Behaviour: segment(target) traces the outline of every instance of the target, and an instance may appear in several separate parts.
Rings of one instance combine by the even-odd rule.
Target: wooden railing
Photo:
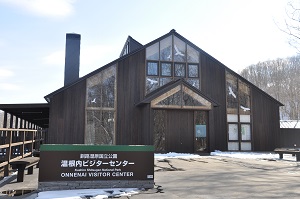
[[[33,151],[38,150],[39,150],[40,144],[42,143],[44,136],[42,131],[40,130],[22,129],[0,128],[0,169],[4,172],[4,176],[8,176],[9,175],[10,167],[9,163],[14,160],[16,160],[20,159],[24,157],[31,156]]]

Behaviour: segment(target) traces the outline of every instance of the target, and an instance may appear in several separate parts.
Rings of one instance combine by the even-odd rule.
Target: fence
[[[40,144],[42,143],[44,136],[42,131],[40,130],[22,129],[0,128],[0,165],[1,171],[4,171],[4,176],[8,176],[9,175],[10,167],[9,163],[14,160],[16,160],[20,159],[24,157],[31,156],[33,151],[35,150],[39,150]]]

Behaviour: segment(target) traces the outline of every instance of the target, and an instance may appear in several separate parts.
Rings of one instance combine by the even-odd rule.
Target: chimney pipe
[[[74,82],[79,79],[79,70],[80,50],[80,45],[81,35],[79,34],[71,33],[67,33],[66,36],[66,40],[65,59],[65,65],[64,82],[64,86],[66,86]]]

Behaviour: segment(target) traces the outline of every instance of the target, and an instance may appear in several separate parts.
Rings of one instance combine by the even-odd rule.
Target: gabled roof
[[[151,103],[151,101],[160,96],[164,94],[173,89],[179,85],[183,85],[191,90],[203,98],[208,101],[215,107],[219,106],[219,104],[212,99],[208,97],[203,93],[199,90],[192,86],[182,78],[175,81],[172,81],[161,87],[152,92],[146,96],[146,98],[137,104],[135,105],[138,106],[143,106],[143,105]]]
[[[221,65],[228,71],[236,76],[243,81],[250,85],[264,95],[270,99],[275,102],[280,106],[284,106],[283,104],[262,90],[229,68],[222,63],[218,60],[210,55],[194,44],[182,36],[178,33],[177,33],[175,29],[172,29],[170,32],[152,41],[145,45],[144,46],[129,36],[127,40],[130,39],[130,43],[131,42],[135,44],[139,47],[134,50],[130,50],[130,51],[127,55],[122,56],[108,64],[80,78],[75,82],[74,83],[61,88],[45,96],[46,101],[50,102],[50,98],[54,95],[64,90],[77,83],[86,79],[118,62],[144,49],[161,40],[171,35],[174,35],[192,47],[209,57],[213,60],[217,62]],[[126,41],[123,49],[123,51],[126,46],[127,42]]]
[[[130,53],[137,50],[138,49],[143,47],[143,45],[134,39],[130,36],[128,36],[128,37],[121,52],[120,57],[121,57]]]

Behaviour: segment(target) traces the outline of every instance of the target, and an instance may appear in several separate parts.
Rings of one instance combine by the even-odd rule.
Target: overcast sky
[[[282,24],[284,19],[287,0],[162,0],[33,0],[0,0],[0,104],[19,103],[45,103],[44,96],[62,87],[64,75],[64,62],[65,40],[66,33],[76,33],[81,34],[80,76],[85,75],[106,64],[118,58],[124,44],[129,35],[141,43],[146,44],[152,41],[174,29],[180,34],[227,66],[237,72],[250,65],[262,61],[296,55],[296,51],[288,44],[286,35],[278,29],[276,23]]]

